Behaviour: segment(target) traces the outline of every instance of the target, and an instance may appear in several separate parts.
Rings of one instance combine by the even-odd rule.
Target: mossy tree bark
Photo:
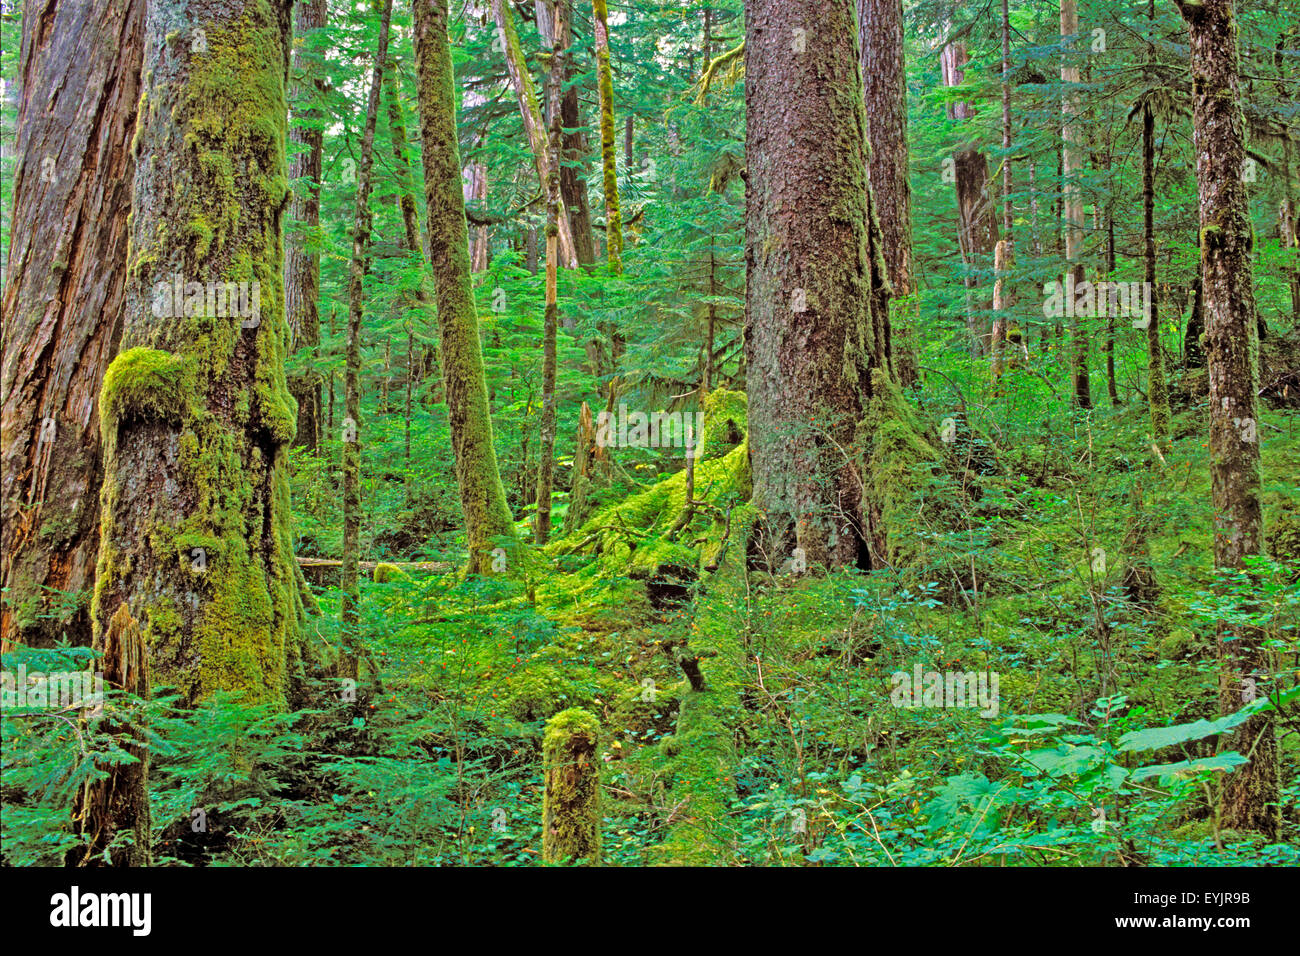
[[[148,0],[145,32],[144,85],[133,148],[137,150],[122,352],[107,370],[99,405],[105,452],[102,529],[93,613],[96,634],[103,633],[123,604],[141,625],[156,680],[176,686],[188,704],[221,690],[282,705],[285,693],[286,654],[296,650],[302,609],[290,524],[287,448],[295,435],[296,409],[284,376],[289,331],[284,317],[282,219],[290,198],[285,151],[291,6],[288,0]]]
[[[1062,87],[1062,204],[1066,268],[1073,274],[1075,286],[1080,286],[1086,279],[1081,259],[1083,247],[1084,207],[1080,180],[1083,170],[1083,155],[1081,114],[1080,73],[1073,42],[1079,31],[1076,0],[1060,0],[1060,31],[1063,49],[1061,73]],[[1074,401],[1079,408],[1087,409],[1092,407],[1089,372],[1088,330],[1083,319],[1071,308],[1071,333],[1073,341],[1071,367]]]
[[[859,75],[857,26],[853,5],[831,0],[747,0],[745,53],[747,128],[746,249],[747,275],[745,346],[750,404],[750,441],[755,505],[763,516],[769,560],[783,559],[795,546],[804,550],[808,565],[850,566],[869,561],[863,480],[852,458],[856,430],[871,397],[873,369],[887,378],[887,329],[873,307],[877,224],[873,222],[868,179],[865,107]]]
[[[360,382],[362,322],[364,309],[364,280],[369,251],[371,224],[369,201],[372,183],[374,142],[384,71],[388,56],[392,0],[383,0],[377,52],[373,67],[357,171],[358,181],[352,229],[352,254],[350,262],[348,291],[349,311],[346,351],[344,432],[343,437],[343,529],[341,583],[342,595],[341,610],[343,653],[341,676],[356,680],[360,655],[359,624],[359,546],[361,515],[360,470],[361,435]]]
[[[493,14],[504,46],[505,66],[520,109],[524,127],[534,159],[539,184],[545,189],[548,173],[548,138],[535,86],[525,58],[508,0],[492,0]],[[560,217],[559,228],[560,255],[566,268],[577,268],[578,260],[574,240],[570,230],[568,218],[566,213]]]
[[[442,364],[459,492],[466,523],[470,573],[486,573],[492,566],[492,549],[502,546],[512,551],[516,538],[497,464],[469,266],[467,222],[465,218],[453,93],[455,88],[447,33],[448,17],[447,0],[412,0],[418,96],[427,215],[428,254],[433,270],[442,352]]]
[[[0,648],[19,642],[49,647],[65,636],[81,646],[91,643],[89,599],[98,544],[102,449],[95,401],[120,337],[134,160],[129,147],[137,109],[144,34],[144,0],[59,0],[24,6],[20,62],[21,96],[17,121],[12,233],[0,310],[3,339],[0,394],[0,586],[7,590],[0,608]],[[61,613],[58,592],[76,596],[68,611]],[[46,503],[57,505],[58,516],[45,514]]]
[[[911,297],[916,292],[912,269],[911,201],[908,161],[906,85],[903,38],[903,13],[901,0],[857,0],[862,72],[871,156],[869,175],[883,238],[883,253],[894,298]],[[892,367],[900,386],[911,386],[918,377],[916,350],[909,324],[892,321]],[[914,307],[910,312],[912,322],[918,314]]]
[[[1251,269],[1252,228],[1243,173],[1246,156],[1237,49],[1237,30],[1233,0],[1175,0],[1189,28],[1193,90],[1193,140],[1196,154],[1201,236],[1201,271],[1206,321],[1205,337],[1210,396],[1210,444],[1215,566],[1237,571],[1262,550],[1260,447],[1257,423],[1258,333]],[[1220,794],[1220,821],[1226,827],[1275,834],[1280,826],[1278,745],[1273,712],[1265,712],[1244,723],[1223,743],[1251,761],[1226,776]],[[1231,714],[1242,706],[1244,687],[1269,687],[1275,664],[1259,629],[1221,622],[1219,629],[1220,709]]]
[[[297,445],[318,453],[320,445],[321,411],[321,377],[314,367],[321,336],[318,303],[320,292],[320,183],[322,172],[323,131],[319,126],[324,117],[318,101],[326,88],[315,56],[309,48],[310,36],[327,25],[327,5],[325,0],[297,0],[295,18],[296,43],[292,63],[291,106],[303,123],[290,126],[289,137],[295,151],[290,158],[290,177],[293,194],[288,215],[296,229],[287,236],[285,260],[285,309],[293,346],[311,349],[312,368],[290,379],[290,390],[298,404]]]
[[[593,0],[593,17],[597,62],[603,182],[606,210],[606,242],[607,260],[611,273],[621,273],[621,259],[623,244],[621,214],[618,190],[615,151],[615,137],[612,98],[613,94],[608,31],[608,16],[606,0]],[[626,161],[630,167],[632,160],[632,117],[628,116],[626,132]]]
[[[593,715],[579,707],[557,713],[547,722],[543,742],[544,778],[543,814],[543,862],[598,864],[600,860],[601,824],[599,767],[596,753],[600,724]]]
[[[562,137],[561,89],[566,72],[567,46],[559,42],[553,44],[548,89],[549,97],[548,110],[551,120],[549,129],[546,186],[547,204],[545,301],[541,395],[540,438],[534,541],[540,545],[548,542],[551,528],[551,504],[557,419],[556,400],[558,311],[558,245],[560,220],[563,215],[560,191],[560,168]],[[557,38],[565,38],[569,32],[567,21],[568,12],[565,0],[548,1],[554,33]]]

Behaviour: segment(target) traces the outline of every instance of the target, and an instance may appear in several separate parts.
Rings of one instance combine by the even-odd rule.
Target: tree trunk
[[[871,157],[869,175],[883,238],[883,253],[893,297],[909,300],[909,322],[893,322],[893,370],[900,385],[910,387],[918,376],[916,350],[910,327],[919,315],[912,298],[916,290],[912,272],[911,199],[908,159],[907,113],[902,0],[857,0],[862,73]]]
[[[1144,318],[1148,360],[1148,399],[1153,439],[1162,451],[1169,450],[1169,426],[1170,412],[1163,350],[1160,340],[1154,219],[1155,201],[1155,118],[1150,103],[1143,103],[1143,146],[1142,193],[1144,242],[1144,278],[1150,310]],[[1148,16],[1151,21],[1155,19],[1155,0],[1148,0]],[[1148,45],[1148,58],[1154,60],[1154,48]]]
[[[1083,165],[1082,129],[1079,119],[1082,110],[1079,89],[1081,79],[1072,40],[1078,35],[1078,18],[1076,0],[1060,0],[1060,31],[1064,50],[1061,71],[1063,88],[1062,101],[1062,196],[1064,223],[1065,260],[1076,287],[1081,286],[1085,278],[1082,256],[1084,208],[1080,183]],[[1088,328],[1072,306],[1066,310],[1071,319],[1072,349],[1072,378],[1074,399],[1078,408],[1092,408],[1089,377]]]
[[[0,650],[20,643],[51,647],[64,636],[83,647],[92,641],[89,606],[99,534],[102,451],[96,401],[106,368],[116,352],[120,334],[134,160],[129,148],[137,107],[144,29],[144,0],[59,0],[24,4],[20,60],[21,92],[16,134],[16,167],[10,223],[14,225],[0,304],[3,360],[0,378],[0,587],[6,589],[0,609]],[[75,610],[62,614],[60,593],[75,595]],[[45,516],[47,501],[58,509],[58,516]]]
[[[1201,269],[1205,307],[1209,387],[1212,504],[1215,513],[1214,558],[1217,569],[1239,570],[1261,550],[1260,445],[1257,429],[1258,337],[1250,259],[1252,233],[1247,194],[1242,175],[1246,157],[1237,53],[1237,29],[1232,0],[1202,0],[1194,5],[1176,0],[1189,29],[1193,86],[1193,141],[1195,146],[1201,232]],[[1278,746],[1273,712],[1265,712],[1244,723],[1222,743],[1250,760],[1226,776],[1221,789],[1220,823],[1227,828],[1258,830],[1272,836],[1280,827]],[[1244,625],[1219,622],[1220,709],[1225,715],[1237,711],[1256,681],[1271,688],[1275,662],[1259,629]]]
[[[123,750],[137,759],[134,763],[99,764],[99,769],[107,771],[107,777],[86,781],[77,796],[73,816],[85,845],[76,851],[79,865],[98,866],[103,864],[106,850],[112,866],[149,866],[151,861],[151,822],[148,792],[149,751],[142,728],[129,721],[108,721],[99,728],[100,733],[114,734]],[[96,636],[95,649],[103,654],[98,665],[102,669],[104,684],[142,699],[149,697],[149,677],[146,645],[139,626],[124,603],[118,607],[107,629]],[[131,832],[130,841],[109,850],[120,832]]]
[[[107,370],[99,406],[105,450],[102,529],[93,615],[97,635],[103,633],[123,604],[142,627],[157,682],[175,685],[187,704],[223,690],[282,706],[285,699],[286,654],[296,653],[302,608],[290,524],[287,449],[295,434],[296,410],[284,376],[289,331],[284,317],[282,219],[290,198],[285,154],[291,5],[287,0],[148,0],[143,76],[150,77],[133,145],[137,151],[122,351]]]
[[[593,0],[594,22],[600,107],[600,123],[604,194],[606,207],[606,246],[608,266],[612,273],[620,274],[623,243],[621,213],[616,170],[614,126],[612,99],[612,75],[609,50],[606,0]],[[626,127],[625,162],[631,170],[632,130],[632,119],[629,115]]]
[[[567,8],[561,20],[563,33],[559,45],[565,53],[566,67],[563,81],[566,86],[560,104],[562,127],[562,161],[560,167],[560,197],[567,211],[578,264],[584,267],[593,265],[596,258],[591,215],[584,174],[590,149],[583,129],[579,97],[579,85],[575,80],[577,73],[569,48],[572,44],[572,0],[563,0]],[[539,29],[544,44],[551,50],[555,48],[553,24],[539,17]],[[536,5],[539,12],[546,7],[548,0],[537,0]]]
[[[518,102],[525,131],[533,154],[535,167],[541,187],[546,189],[548,157],[547,135],[534,83],[521,46],[508,0],[492,0],[493,13],[504,48],[506,70]],[[577,268],[578,260],[574,241],[566,214],[561,216],[559,226],[559,247],[564,267]]]
[[[985,154],[971,146],[958,150],[953,157],[953,171],[959,218],[958,237],[963,262],[967,269],[965,284],[967,291],[967,324],[971,335],[973,354],[982,355],[988,351],[990,331],[986,317],[992,308],[991,298],[981,297],[977,310],[974,303],[974,293],[981,283],[981,272],[987,276],[992,270],[994,254],[998,240],[998,226],[990,194],[988,166]],[[964,82],[966,64],[968,60],[964,43],[956,42],[945,46],[941,54],[941,65],[944,85],[957,86]],[[960,121],[970,120],[976,112],[967,102],[956,102],[948,108],[950,118]]]
[[[492,568],[492,550],[501,546],[513,551],[516,539],[497,464],[469,266],[467,226],[460,184],[460,161],[455,119],[454,84],[448,35],[448,0],[412,0],[427,221],[428,252],[433,271],[441,340],[443,370],[459,493],[466,522],[470,573],[485,573]]]
[[[754,504],[765,517],[768,558],[779,561],[801,547],[809,565],[852,566],[867,561],[862,479],[847,456],[871,393],[873,369],[885,370],[884,333],[872,323],[873,257],[864,100],[859,76],[857,31],[853,7],[833,0],[747,0],[745,50],[747,131],[746,246],[747,278],[745,346],[748,378]]]
[[[290,390],[298,403],[297,446],[308,448],[314,455],[320,453],[321,377],[314,367],[321,334],[318,307],[320,288],[319,226],[323,131],[318,128],[324,113],[312,100],[324,94],[325,85],[313,60],[299,47],[294,51],[290,102],[303,125],[290,124],[290,141],[301,149],[290,157],[290,178],[293,191],[288,217],[301,231],[287,235],[285,262],[285,308],[293,346],[312,349],[313,367],[290,381]],[[306,34],[319,30],[327,24],[326,0],[300,0],[296,5],[295,38],[300,44]]]
[[[358,165],[358,183],[351,234],[352,242],[348,289],[349,315],[347,330],[343,451],[343,529],[341,583],[342,596],[341,609],[343,654],[339,676],[356,680],[359,675],[360,644],[359,627],[359,547],[361,516],[360,469],[361,431],[360,385],[362,322],[364,311],[364,281],[370,241],[371,223],[369,200],[372,182],[373,148],[385,65],[387,64],[392,0],[383,0],[377,54],[374,62]],[[409,223],[415,207],[403,202],[404,221]]]
[[[546,184],[547,204],[545,300],[539,459],[534,540],[539,546],[548,542],[551,526],[551,501],[556,430],[556,401],[558,302],[557,294],[559,221],[563,215],[560,192],[560,165],[562,142],[562,111],[560,105],[560,92],[566,72],[567,46],[561,42],[553,45],[548,89],[550,98],[547,109],[551,119],[548,140],[548,155]],[[547,0],[555,35],[561,39],[569,34],[566,0]]]

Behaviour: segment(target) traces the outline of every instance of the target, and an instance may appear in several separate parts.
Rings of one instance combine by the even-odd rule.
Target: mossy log
[[[596,751],[600,728],[597,718],[584,709],[572,708],[555,715],[548,721],[543,740],[545,786],[543,804],[543,861],[547,863],[574,863],[599,864],[601,835],[600,784]]]

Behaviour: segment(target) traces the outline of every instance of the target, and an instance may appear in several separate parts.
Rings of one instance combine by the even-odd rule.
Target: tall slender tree
[[[1076,0],[1060,0],[1060,30],[1062,46],[1062,193],[1065,265],[1075,287],[1082,286],[1085,276],[1082,259],[1084,218],[1084,206],[1080,179],[1083,171],[1083,133],[1081,118],[1080,70],[1074,45],[1079,30]],[[1071,333],[1073,341],[1071,367],[1074,399],[1078,407],[1086,409],[1092,406],[1089,375],[1088,329],[1071,302],[1066,313],[1072,317]]]
[[[597,61],[598,84],[600,107],[600,128],[604,193],[606,209],[606,241],[607,259],[611,273],[618,273],[622,271],[621,259],[623,246],[622,225],[616,168],[612,76],[610,60],[607,0],[593,0],[594,27]],[[632,116],[627,117],[625,162],[630,166],[632,162]]]
[[[992,308],[991,298],[985,296],[976,304],[975,291],[981,284],[980,271],[991,272],[998,237],[998,224],[991,194],[987,157],[974,143],[966,143],[954,153],[952,170],[958,206],[958,237],[963,262],[966,268],[966,317],[973,353],[979,356],[988,351],[991,329],[982,315],[987,315]],[[946,86],[955,87],[964,84],[968,56],[964,40],[954,40],[943,47],[940,58],[943,81]],[[975,116],[975,110],[968,101],[955,101],[948,106],[949,117],[958,121],[968,121]]]
[[[525,131],[533,156],[539,184],[542,189],[546,189],[549,148],[545,121],[540,107],[536,90],[519,38],[509,0],[492,0],[493,14],[504,50],[506,70],[517,99]],[[558,226],[560,253],[565,268],[576,268],[578,264],[577,250],[566,213],[561,218]]]
[[[64,636],[83,646],[91,641],[89,603],[99,536],[98,490],[102,479],[102,449],[95,400],[120,338],[134,157],[129,148],[137,110],[144,35],[144,0],[58,0],[46,4],[24,3],[19,69],[21,89],[16,135],[17,165],[10,221],[14,224],[0,306],[0,555],[0,648],[22,643],[51,646]]]
[[[1189,30],[1193,96],[1193,128],[1199,201],[1201,270],[1210,407],[1211,490],[1214,513],[1214,557],[1216,568],[1233,571],[1245,568],[1248,558],[1261,552],[1260,440],[1257,423],[1258,331],[1251,267],[1252,226],[1245,182],[1245,126],[1238,61],[1236,19],[1232,0],[1175,0]],[[1224,743],[1250,760],[1226,776],[1221,789],[1220,815],[1223,826],[1275,834],[1280,824],[1278,743],[1273,712],[1265,711],[1238,727]],[[1276,665],[1259,629],[1248,624],[1224,622],[1219,625],[1220,705],[1224,713],[1236,712],[1258,682],[1265,686]]]
[[[352,243],[348,287],[349,316],[347,329],[343,450],[343,528],[341,585],[342,591],[341,614],[344,651],[342,676],[356,680],[361,652],[359,641],[359,549],[361,514],[360,472],[361,428],[360,366],[365,276],[369,254],[372,215],[369,206],[372,178],[374,143],[385,66],[388,60],[392,0],[383,0],[377,52],[373,66],[357,172],[358,180],[351,234]]]
[[[539,460],[534,538],[539,545],[548,542],[551,526],[551,503],[557,418],[555,393],[557,369],[559,219],[563,214],[561,206],[560,171],[562,139],[561,87],[566,74],[567,48],[562,42],[555,42],[552,47],[550,74],[547,86],[549,94],[548,114],[551,118],[548,136],[546,258],[545,294]],[[563,39],[569,34],[566,0],[547,0],[555,38]]]
[[[461,169],[455,119],[454,80],[448,36],[448,0],[412,0],[417,80],[427,215],[428,254],[433,269],[441,342],[441,356],[459,492],[466,524],[470,573],[485,573],[493,568],[493,551],[502,545],[508,554],[516,539],[512,517],[507,506],[496,459],[468,257],[468,235],[461,187]]]

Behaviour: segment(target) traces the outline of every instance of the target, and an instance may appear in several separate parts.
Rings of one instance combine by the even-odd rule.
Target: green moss
[[[599,766],[596,757],[600,728],[598,720],[590,713],[579,708],[570,708],[555,715],[548,721],[543,738],[543,752],[545,783],[543,802],[543,861],[549,863],[580,862],[597,865],[600,859],[601,827]]]
[[[372,578],[375,583],[407,583],[411,580],[410,575],[394,564],[381,562],[377,564],[373,572]]]
[[[106,372],[99,403],[101,431],[105,441],[109,441],[118,424],[131,417],[173,422],[179,422],[186,413],[192,386],[192,379],[183,357],[165,351],[136,347],[122,352],[110,365]]]
[[[734,730],[744,721],[740,695],[744,682],[742,637],[748,625],[746,550],[756,515],[751,505],[743,505],[732,512],[732,541],[698,608],[691,646],[694,651],[707,646],[714,654],[700,664],[708,689],[703,691],[689,690],[682,699],[675,734],[661,742],[662,754],[669,759],[672,799],[686,801],[685,813],[656,852],[657,862],[670,865],[703,865],[734,856],[726,817],[736,799],[731,767],[735,763]]]

